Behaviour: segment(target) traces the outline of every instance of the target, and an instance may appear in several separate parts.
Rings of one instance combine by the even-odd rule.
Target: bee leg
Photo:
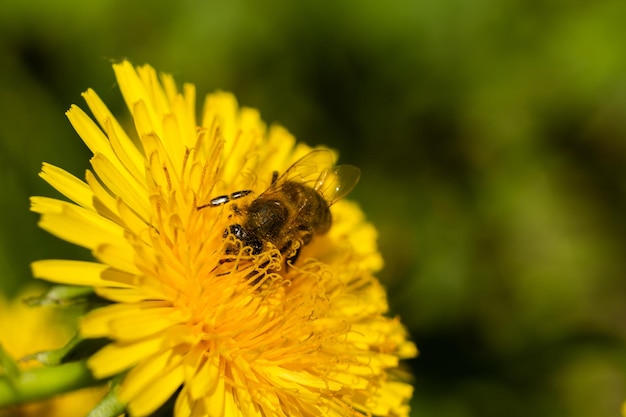
[[[246,275],[245,280],[252,280],[249,282],[250,286],[254,287],[261,283],[261,281],[265,278],[267,274],[265,270],[270,261],[268,260],[259,265],[258,269],[252,271]],[[259,272],[259,270],[262,271],[263,272]]]

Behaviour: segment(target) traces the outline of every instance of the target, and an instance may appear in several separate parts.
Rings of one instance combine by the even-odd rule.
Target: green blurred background
[[[235,92],[241,104],[258,108],[266,121],[282,123],[302,141],[339,148],[343,161],[363,168],[362,182],[352,194],[378,228],[386,266],[380,277],[389,290],[393,313],[401,315],[422,353],[411,365],[416,378],[412,415],[445,417],[556,416],[618,416],[620,404],[626,396],[626,252],[626,2],[619,0],[594,1],[460,0],[375,2],[203,1],[8,1],[0,3],[0,270],[2,289],[10,295],[31,279],[28,264],[37,258],[90,256],[37,230],[37,216],[28,212],[28,195],[57,195],[37,177],[42,160],[54,163],[82,177],[90,156],[63,115],[72,103],[83,104],[79,93],[92,86],[118,115],[125,114],[109,62],[126,58],[137,64],[148,63],[182,81],[197,83],[199,97],[218,88]]]

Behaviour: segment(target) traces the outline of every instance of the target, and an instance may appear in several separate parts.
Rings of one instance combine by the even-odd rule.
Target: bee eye
[[[223,234],[224,238],[228,236],[229,232],[231,234],[245,245],[251,247],[253,256],[261,253],[264,247],[263,242],[259,239],[249,234],[243,226],[239,224],[233,224],[226,229]]]
[[[227,236],[229,232],[238,239],[242,241],[245,241],[247,237],[247,234],[245,230],[241,225],[237,224],[232,224],[234,225],[229,226],[229,228],[225,230],[223,236],[225,237]]]

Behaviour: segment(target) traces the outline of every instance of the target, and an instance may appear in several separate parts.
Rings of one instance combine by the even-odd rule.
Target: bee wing
[[[308,185],[314,188],[315,181],[317,180],[320,173],[333,167],[335,158],[331,151],[324,149],[318,149],[310,152],[298,160],[292,165],[287,170],[277,181],[276,184],[281,184],[288,181],[294,181],[299,183]]]
[[[324,149],[317,149],[310,152],[298,160],[269,187],[263,194],[268,195],[279,192],[283,184],[291,181],[306,185],[314,189],[321,194],[330,205],[347,195],[354,187],[357,183],[360,177],[360,171],[357,167],[349,165],[334,166],[335,158],[334,154],[330,150]]]
[[[341,165],[323,170],[319,176],[313,188],[321,194],[327,202],[331,205],[347,195],[356,185],[360,178],[360,168],[350,165]]]

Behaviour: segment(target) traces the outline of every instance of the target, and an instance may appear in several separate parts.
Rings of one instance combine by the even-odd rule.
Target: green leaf
[[[42,400],[50,397],[59,394],[101,384],[102,382],[95,379],[88,368],[85,361],[79,361],[51,367],[45,367],[19,372],[15,378],[6,375],[0,376],[0,407],[4,407],[31,401]]]

